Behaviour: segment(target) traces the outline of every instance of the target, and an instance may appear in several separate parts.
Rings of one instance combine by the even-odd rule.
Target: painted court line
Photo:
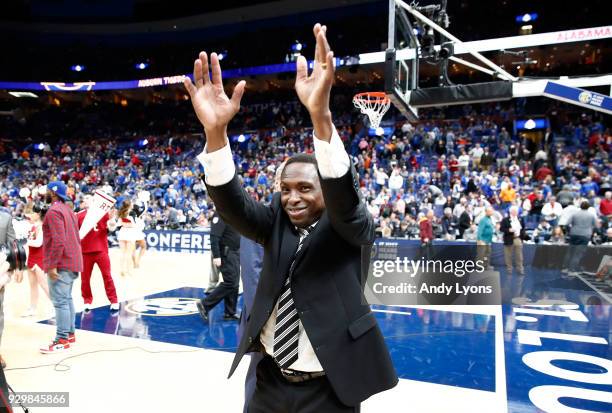
[[[498,399],[499,412],[508,412],[507,386],[506,377],[505,356],[504,327],[502,306],[496,306],[495,323],[495,370],[496,388],[495,392]]]
[[[373,312],[388,313],[393,314],[410,315],[413,314],[409,312],[405,312],[390,310],[384,310],[376,309],[372,309]]]

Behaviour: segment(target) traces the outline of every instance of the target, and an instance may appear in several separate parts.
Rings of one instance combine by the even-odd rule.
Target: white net
[[[384,93],[376,93],[362,93],[357,95],[353,98],[353,102],[356,107],[361,110],[361,113],[366,114],[370,121],[370,126],[377,130],[384,115],[390,107],[391,102],[385,95]]]

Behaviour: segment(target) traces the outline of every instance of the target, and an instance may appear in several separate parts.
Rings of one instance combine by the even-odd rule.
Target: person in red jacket
[[[535,173],[535,177],[537,181],[543,181],[546,177],[551,176],[553,175],[553,171],[549,168],[547,164],[543,164]]]
[[[457,172],[458,170],[458,161],[454,155],[451,155],[450,159],[448,162],[448,167],[451,173],[453,174]]]
[[[50,295],[56,312],[56,336],[52,343],[41,348],[40,351],[44,354],[50,354],[69,349],[75,341],[75,310],[72,297],[72,289],[74,282],[83,268],[81,245],[79,237],[78,223],[76,215],[68,204],[72,200],[67,194],[67,186],[62,181],[54,181],[47,185],[46,197],[49,207],[43,222],[43,271],[47,271]]]
[[[426,215],[422,217],[419,221],[420,237],[422,245],[431,245],[433,238],[433,219],[434,215],[432,210],[429,210]]]
[[[111,274],[111,268],[108,249],[108,229],[114,230],[114,222],[107,212],[96,225],[81,241],[81,245],[83,257],[83,271],[81,277],[81,291],[84,302],[84,311],[90,311],[93,298],[90,283],[93,267],[97,264],[102,275],[107,297],[111,304],[110,308],[113,312],[119,310],[119,306],[115,286]],[[77,214],[79,228],[81,227],[85,218],[92,196],[87,194],[83,199],[82,206],[84,209]]]
[[[612,191],[606,191],[605,194],[605,198],[601,200],[600,207],[600,214],[608,219],[612,218]]]

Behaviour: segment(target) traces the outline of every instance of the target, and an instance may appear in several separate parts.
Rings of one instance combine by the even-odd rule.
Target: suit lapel
[[[282,286],[290,266],[292,257],[297,247],[299,238],[293,230],[290,221],[282,228],[283,233],[280,242],[280,248],[278,248],[277,264],[274,276],[274,291],[278,292]]]
[[[298,253],[294,267],[294,271],[296,270],[305,256],[313,240],[319,234],[323,227],[323,226],[327,225],[328,219],[326,212],[324,212],[319,220],[317,224],[312,231],[306,238],[303,243],[299,253]]]

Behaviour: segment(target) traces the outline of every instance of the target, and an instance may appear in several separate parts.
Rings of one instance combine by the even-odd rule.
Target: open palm
[[[209,66],[206,52],[201,52],[198,59],[194,62],[193,82],[187,76],[185,79],[185,86],[189,94],[196,114],[206,131],[213,131],[225,129],[231,120],[239,110],[240,106],[240,101],[245,89],[245,82],[242,81],[237,84],[231,98],[228,98],[223,88],[221,69],[218,57],[215,52],[211,54],[211,64],[212,80],[209,74]]]
[[[298,57],[295,89],[302,104],[308,109],[311,114],[322,114],[329,110],[329,97],[334,78],[333,52],[331,52],[326,37],[326,26],[322,26],[317,23],[314,27],[313,31],[316,39],[316,47],[313,71],[309,77],[308,73],[307,60],[302,56]]]

